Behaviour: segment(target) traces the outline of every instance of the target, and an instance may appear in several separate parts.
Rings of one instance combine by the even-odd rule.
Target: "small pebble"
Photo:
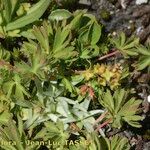
[[[115,32],[113,32],[112,35],[115,36],[118,34]]]
[[[110,15],[113,15],[114,13],[114,11],[110,11]]]
[[[143,26],[139,27],[138,27],[136,31],[137,33],[137,35],[141,33],[143,30]]]
[[[127,29],[131,29],[131,26],[128,26]]]
[[[147,3],[149,1],[147,0],[136,0],[136,4],[139,5],[144,4],[142,3]]]
[[[129,23],[133,23],[133,20],[129,20]]]
[[[150,104],[150,94],[147,98],[147,100]]]

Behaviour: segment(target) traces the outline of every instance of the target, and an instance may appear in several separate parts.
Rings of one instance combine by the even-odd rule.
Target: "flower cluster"
[[[111,65],[99,64],[95,64],[97,65],[94,65],[92,69],[89,69],[83,72],[84,79],[87,81],[91,81],[90,80],[96,79],[99,85],[106,86],[110,86],[111,89],[115,89],[114,88],[119,86],[120,83],[119,83],[121,79],[122,71],[121,66],[119,64]]]

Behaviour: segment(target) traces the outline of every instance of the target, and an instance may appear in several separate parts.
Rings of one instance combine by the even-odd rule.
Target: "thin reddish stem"
[[[99,57],[98,60],[100,60],[107,59],[105,58],[111,57],[120,53],[119,51],[115,51],[113,52],[112,52],[103,56]]]
[[[100,115],[98,119],[97,118],[95,122],[94,125],[103,120],[106,115],[108,112],[106,110],[104,113]]]
[[[108,124],[112,121],[112,119],[108,119],[108,120],[98,126],[95,131],[98,131],[102,128]]]

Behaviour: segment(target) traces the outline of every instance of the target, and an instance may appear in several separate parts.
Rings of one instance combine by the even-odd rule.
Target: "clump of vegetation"
[[[106,21],[109,21],[111,19],[111,15],[109,11],[107,9],[103,8],[102,10],[101,8],[100,14],[101,18]]]
[[[81,74],[84,78],[87,81],[92,80],[96,82],[97,84],[97,86],[108,86],[112,89],[113,89],[119,86],[121,84],[119,83],[121,80],[121,76],[123,72],[121,69],[121,66],[117,65],[119,64],[113,65],[97,64],[93,66],[93,69],[88,69]]]
[[[149,50],[149,46],[140,45],[138,39],[134,37],[127,38],[124,33],[112,38],[103,32],[103,26],[99,24],[95,17],[84,10],[77,10],[72,13],[65,9],[57,9],[52,11],[48,11],[52,4],[52,0],[41,0],[31,3],[27,1],[22,2],[15,0],[1,0],[0,7],[0,38],[1,42],[0,47],[0,138],[0,148],[4,150],[17,150],[32,149],[37,150],[41,148],[58,150],[77,150],[81,149],[96,150],[104,149],[109,150],[128,150],[132,146],[126,137],[123,137],[118,134],[107,137],[109,131],[116,128],[121,129],[126,129],[128,125],[139,129],[141,126],[140,122],[143,120],[141,108],[142,101],[137,93],[136,88],[127,83],[129,82],[137,70],[148,73],[150,67]],[[124,63],[133,58],[132,64]],[[120,60],[125,61],[120,64]]]

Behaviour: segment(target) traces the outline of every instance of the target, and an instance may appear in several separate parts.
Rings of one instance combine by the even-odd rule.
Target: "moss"
[[[147,130],[143,136],[144,140],[150,140],[150,130]]]
[[[100,16],[103,20],[108,21],[112,18],[111,17],[110,13],[107,9],[103,8],[100,12]]]

